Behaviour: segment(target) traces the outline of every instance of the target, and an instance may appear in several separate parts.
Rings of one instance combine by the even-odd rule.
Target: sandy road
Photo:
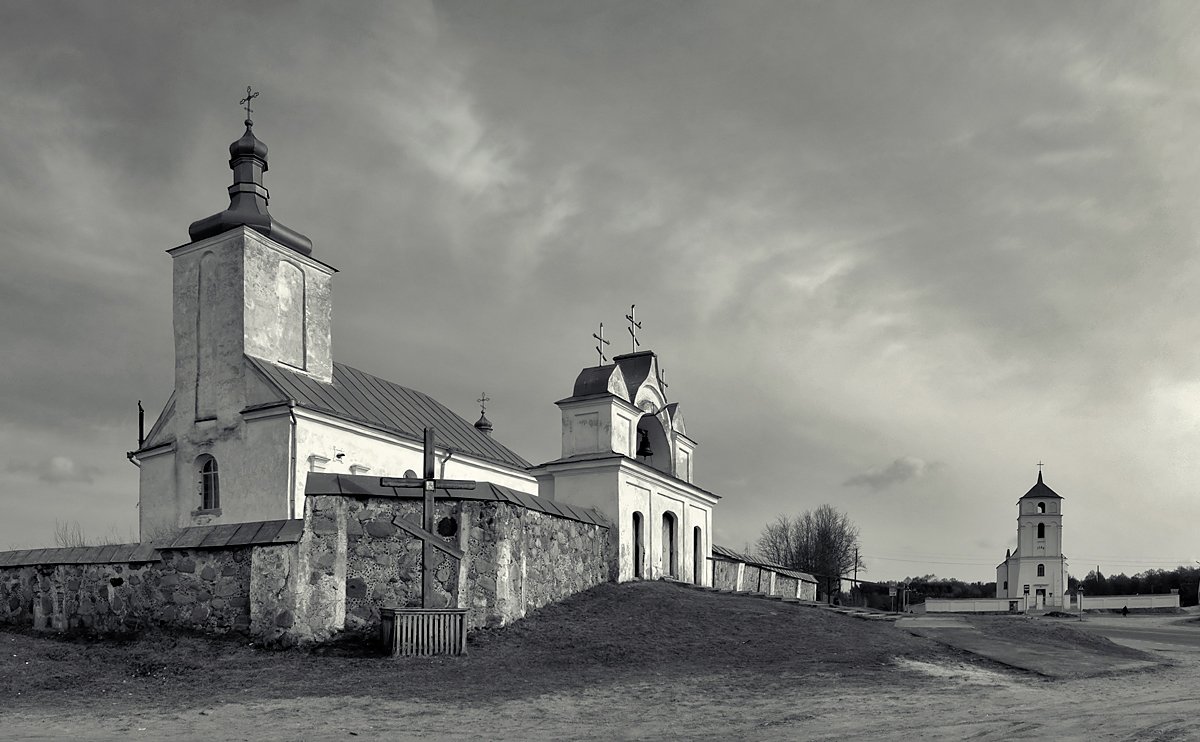
[[[613,683],[574,693],[553,693],[519,701],[477,702],[446,707],[402,701],[311,697],[258,703],[248,702],[163,711],[150,707],[128,709],[128,714],[98,717],[86,709],[44,715],[0,712],[0,738],[30,740],[81,738],[101,740],[146,739],[332,739],[336,738],[549,740],[554,739],[891,739],[996,740],[1052,734],[1056,739],[1200,739],[1200,655],[1191,655],[1172,666],[1149,672],[1057,682],[968,664],[936,664],[908,661],[880,670],[876,681],[847,683],[837,678],[779,677],[777,693],[742,693],[737,676]]]

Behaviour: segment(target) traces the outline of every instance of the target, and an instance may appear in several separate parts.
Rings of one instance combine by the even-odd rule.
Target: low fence
[[[997,599],[944,599],[926,598],[924,602],[924,613],[1000,613],[1021,612],[1025,610],[1025,599],[1022,597],[1014,599],[1003,598]]]
[[[780,596],[786,599],[796,599],[808,601],[817,601],[817,582],[811,575],[771,564],[759,562],[720,546],[714,545],[711,558],[712,584],[715,589],[737,592],[754,592]]]
[[[381,635],[383,647],[393,656],[462,655],[466,653],[466,609],[401,609],[383,608],[381,612]]]
[[[1180,608],[1180,594],[1170,594],[1099,596],[1083,595],[1083,611],[1096,610],[1120,610],[1127,607],[1131,610],[1142,609]],[[1078,610],[1078,604],[1073,601],[1072,606]]]

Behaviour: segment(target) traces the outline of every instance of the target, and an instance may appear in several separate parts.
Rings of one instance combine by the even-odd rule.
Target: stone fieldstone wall
[[[153,616],[159,623],[214,633],[225,633],[231,631],[248,632],[250,627],[250,605],[249,594],[251,563],[251,549],[218,549],[214,550],[161,550],[162,561],[160,568],[151,572],[148,577],[149,585],[159,592]]]
[[[504,625],[543,605],[609,580],[611,562],[606,528],[495,501],[439,500],[434,507],[438,537],[465,553],[461,561],[435,548],[433,607],[466,607],[468,628]],[[345,630],[366,633],[377,631],[381,607],[421,607],[423,542],[398,524],[420,526],[423,505],[418,499],[374,498],[346,499]],[[317,508],[333,509],[331,504],[316,503]]]
[[[748,564],[746,564],[743,577],[742,586],[742,590],[746,591],[755,592],[766,591],[769,584],[769,578],[759,567]]]
[[[130,633],[153,625],[176,627],[216,634],[235,632],[246,633],[264,642],[280,641],[288,634],[294,620],[296,547],[293,543],[206,550],[196,549],[158,549],[160,561],[135,563],[51,564],[0,568],[0,623],[37,629],[108,634]]]
[[[146,577],[158,565],[151,563],[128,564],[41,565],[0,568],[0,623],[46,630],[81,630],[102,633],[128,633],[146,626],[148,609],[154,600]]]
[[[713,564],[713,587],[717,589],[733,591],[738,589],[737,579],[738,575],[740,562],[729,561],[718,559],[714,559]]]
[[[781,574],[776,574],[774,594],[779,595],[785,598],[796,598],[797,592],[799,581],[797,578]]]

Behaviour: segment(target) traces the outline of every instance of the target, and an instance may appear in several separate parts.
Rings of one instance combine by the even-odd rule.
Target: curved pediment
[[[622,370],[617,364],[584,368],[576,378],[572,394],[574,398],[609,393],[630,402],[630,396],[627,384]]]
[[[676,432],[687,435],[684,419],[679,409],[679,403],[670,403],[664,407],[664,412],[671,429]]]

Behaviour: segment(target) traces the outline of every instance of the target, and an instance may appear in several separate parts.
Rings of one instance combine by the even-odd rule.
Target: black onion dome
[[[229,149],[231,158],[235,159],[241,156],[247,156],[256,157],[264,161],[264,171],[266,171],[267,145],[255,136],[252,129],[253,123],[249,118],[245,121],[246,129],[242,137],[230,144]]]
[[[267,145],[253,134],[253,121],[247,118],[245,134],[229,146],[230,157],[229,166],[234,173],[233,184],[228,189],[230,204],[226,210],[192,223],[189,228],[190,241],[196,242],[225,232],[240,226],[247,226],[267,237],[306,256],[312,253],[312,241],[306,236],[289,228],[271,216],[268,210],[269,193],[263,184],[263,175],[267,170]]]

